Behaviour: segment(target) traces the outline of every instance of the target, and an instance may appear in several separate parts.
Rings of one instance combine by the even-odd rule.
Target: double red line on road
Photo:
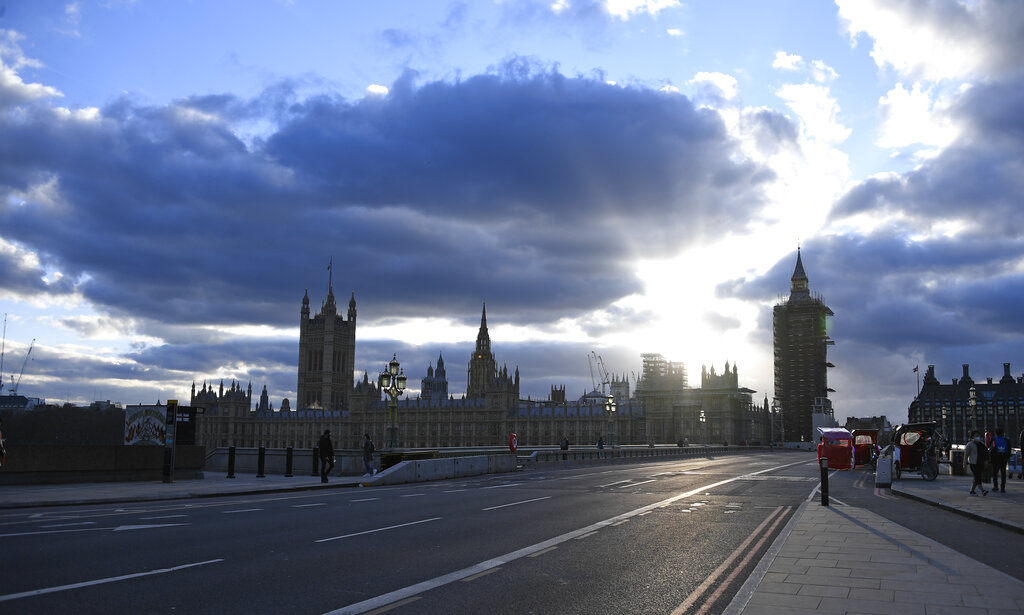
[[[726,589],[746,567],[768,539],[773,535],[777,527],[787,516],[792,509],[791,505],[785,507],[779,506],[732,552],[728,558],[719,565],[703,583],[699,586],[673,611],[671,615],[682,615],[703,598],[701,606],[695,611],[693,615],[704,615],[719,598]],[[734,562],[742,556],[742,560],[737,564],[723,581],[722,577]],[[717,587],[708,596],[707,591],[716,583]],[[752,548],[748,549],[749,545],[759,537],[757,544]],[[764,531],[770,523],[770,529]]]

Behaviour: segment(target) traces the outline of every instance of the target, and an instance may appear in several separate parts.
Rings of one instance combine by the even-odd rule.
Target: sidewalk
[[[866,510],[832,501],[831,507],[820,506],[820,498],[804,502],[727,609],[728,615],[771,615],[817,613],[855,613],[943,615],[1011,614],[1024,612],[1024,583],[943,545]],[[941,476],[930,483],[914,476],[893,483],[892,493],[912,498],[1024,534],[1024,481],[1007,481],[1007,493],[990,492],[987,497],[969,495],[971,477]]]

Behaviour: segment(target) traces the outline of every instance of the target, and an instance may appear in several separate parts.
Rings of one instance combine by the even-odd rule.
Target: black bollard
[[[821,506],[829,506],[828,468],[828,462],[827,458],[822,458],[820,461],[821,499]]]
[[[285,477],[292,477],[293,475],[292,471],[293,467],[293,446],[288,446],[286,450],[286,466]]]
[[[236,449],[233,445],[228,448],[228,473],[226,478],[233,479],[235,478],[235,461]]]
[[[319,451],[318,447],[312,447],[312,467],[310,476],[319,476]]]
[[[257,477],[261,478],[265,477],[265,455],[266,451],[265,446],[261,445],[258,450],[258,460]]]

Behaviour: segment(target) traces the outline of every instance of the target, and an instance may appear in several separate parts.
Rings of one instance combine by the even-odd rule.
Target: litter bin
[[[891,487],[892,479],[892,469],[893,457],[886,455],[884,455],[877,458],[876,466],[875,487]]]
[[[963,448],[956,449],[955,448],[950,450],[949,457],[950,457],[951,473],[954,475],[966,475],[966,471],[964,467],[964,452]]]

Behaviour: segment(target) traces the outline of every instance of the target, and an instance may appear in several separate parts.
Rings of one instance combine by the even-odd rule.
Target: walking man
[[[1002,428],[997,428],[991,451],[993,490],[1005,493],[1006,469],[1010,454],[1009,443]]]
[[[970,495],[977,495],[975,488],[981,488],[981,496],[986,496],[988,491],[984,489],[982,476],[988,455],[988,449],[986,448],[979,431],[976,430],[971,433],[972,438],[965,447],[965,466],[969,465],[973,475],[973,480],[970,492]]]
[[[366,471],[365,476],[376,475],[376,469],[372,469],[373,454],[375,451],[375,447],[368,434],[364,434],[363,455],[364,466]]]
[[[328,483],[328,475],[335,465],[335,455],[329,429],[327,429],[320,438],[319,443],[319,452],[321,464],[321,483]]]

